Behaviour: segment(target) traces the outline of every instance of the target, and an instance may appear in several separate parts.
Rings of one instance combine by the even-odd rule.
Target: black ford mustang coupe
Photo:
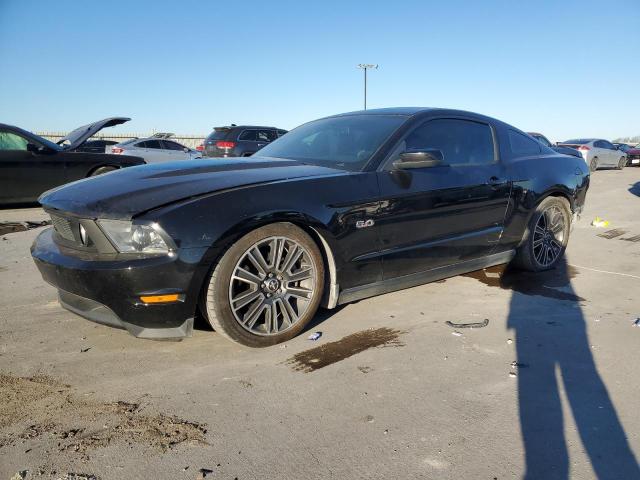
[[[34,242],[31,253],[45,280],[58,288],[61,305],[91,320],[127,329],[133,335],[145,338],[178,338],[191,335],[197,308],[220,334],[245,345],[259,347],[285,341],[300,333],[320,306],[329,307],[510,261],[534,272],[552,268],[563,254],[569,238],[571,224],[583,208],[590,175],[584,160],[559,154],[503,122],[473,113],[446,109],[396,108],[342,114],[306,123],[270,144],[250,159],[201,160],[132,167],[103,176],[80,181],[46,192],[39,200],[52,218],[54,227],[44,231]]]

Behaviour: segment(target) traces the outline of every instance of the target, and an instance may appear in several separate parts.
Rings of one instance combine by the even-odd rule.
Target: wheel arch
[[[245,219],[227,228],[209,248],[201,262],[200,274],[193,281],[198,283],[192,286],[200,293],[197,303],[202,309],[203,296],[206,292],[207,279],[226,251],[238,240],[245,235],[258,228],[275,223],[290,223],[301,229],[310,236],[318,248],[323,258],[325,273],[323,295],[320,306],[330,309],[337,307],[339,290],[338,277],[338,269],[335,251],[335,240],[324,224],[317,219],[299,212],[273,212],[267,215],[259,215],[249,219]]]

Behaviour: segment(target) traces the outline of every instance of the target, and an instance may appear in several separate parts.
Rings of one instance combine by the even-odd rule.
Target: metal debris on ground
[[[322,332],[315,332],[309,336],[307,340],[316,341],[322,336]]]
[[[67,473],[65,476],[60,478],[60,480],[99,480],[99,477],[96,476],[92,474],[72,473]]]
[[[462,336],[463,334],[461,332],[455,331],[451,333],[453,334],[451,335],[458,336]]]
[[[214,473],[213,470],[204,468],[200,468],[199,470],[199,474],[196,478],[196,480],[203,480]]]
[[[640,318],[638,318],[634,321],[633,326],[638,327],[640,327]]]
[[[24,480],[26,477],[28,473],[28,470],[18,471],[15,475],[12,476],[10,480]]]
[[[610,222],[600,218],[601,217],[597,217],[592,221],[591,225],[598,228],[602,228],[606,227],[610,225]]]
[[[43,221],[24,221],[18,222],[4,221],[0,222],[0,235],[17,232],[26,231],[32,229],[41,227],[51,225],[51,220],[45,220]]]
[[[613,239],[621,236],[627,233],[627,230],[626,230],[618,228],[616,229],[612,229],[597,235],[598,236],[602,238],[609,239]]]
[[[511,339],[507,339],[507,344],[512,344],[513,342],[513,340]]]
[[[514,372],[509,372],[509,376],[513,378],[514,378],[518,375]]]
[[[489,319],[485,319],[481,322],[461,323],[455,323],[448,321],[444,322],[449,326],[455,328],[481,328],[486,327],[489,323]]]

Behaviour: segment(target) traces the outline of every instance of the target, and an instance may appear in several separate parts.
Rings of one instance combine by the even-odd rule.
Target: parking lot
[[[540,276],[494,268],[357,302],[320,315],[308,332],[285,344],[264,349],[248,349],[223,339],[200,321],[192,337],[178,343],[137,340],[125,332],[89,322],[59,307],[54,288],[44,283],[31,259],[28,248],[41,229],[5,234],[0,241],[0,277],[4,290],[0,306],[0,478],[8,478],[22,470],[55,478],[66,473],[92,474],[104,478],[384,478],[493,479],[520,478],[526,471],[532,479],[562,478],[569,469],[572,478],[634,478],[640,453],[640,417],[638,413],[640,353],[640,329],[633,326],[640,312],[640,168],[596,171],[592,176],[585,212],[573,230],[564,265]],[[0,220],[44,220],[40,209],[0,210]],[[589,225],[596,215],[611,222],[605,229]],[[463,328],[446,324],[487,323],[485,327]],[[323,333],[316,343],[306,339],[315,330]]]

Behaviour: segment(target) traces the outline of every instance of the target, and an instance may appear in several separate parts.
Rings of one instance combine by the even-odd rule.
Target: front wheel
[[[622,170],[624,168],[626,161],[627,160],[623,157],[621,157],[618,163],[617,169],[620,170]]]
[[[109,166],[104,166],[96,169],[89,175],[91,176],[95,176],[114,171],[118,168],[110,166]]]
[[[514,262],[518,266],[529,271],[541,271],[553,268],[563,256],[568,242],[571,223],[571,215],[568,201],[564,198],[552,197],[547,197],[538,205],[529,222],[522,243],[518,249]]]
[[[589,168],[591,172],[595,172],[597,170],[598,166],[598,161],[596,157],[595,157],[591,160]]]
[[[324,277],[323,257],[313,239],[301,229],[290,223],[274,223],[257,229],[243,236],[226,251],[212,272],[203,295],[203,312],[214,330],[231,340],[250,347],[265,347],[291,339],[300,333],[316,313],[323,293]]]

